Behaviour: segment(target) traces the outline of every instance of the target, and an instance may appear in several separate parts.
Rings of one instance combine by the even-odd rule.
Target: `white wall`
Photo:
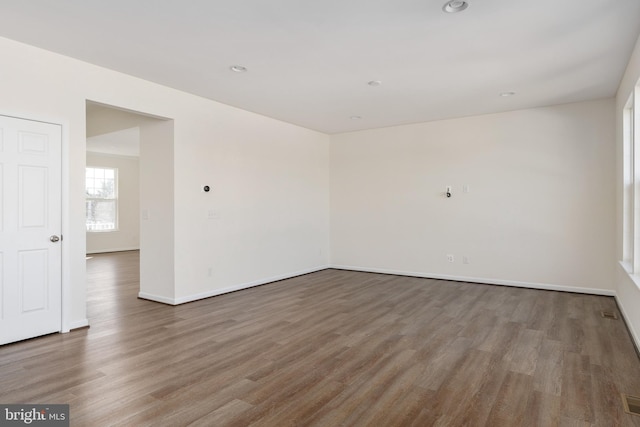
[[[328,176],[329,136],[244,111],[16,42],[0,38],[0,72],[1,114],[60,123],[63,127],[63,230],[64,234],[63,257],[63,329],[86,325],[86,297],[84,191],[86,129],[85,104],[88,100],[173,120],[174,134],[173,148],[174,166],[173,190],[175,197],[173,230],[175,241],[164,241],[176,267],[169,295],[179,296],[183,300],[260,282],[268,279],[322,268],[328,264]],[[220,211],[219,220],[202,221],[203,216],[212,206]],[[214,188],[210,198],[203,198],[199,188],[207,180]]]
[[[152,123],[163,119],[143,115],[91,102],[87,102],[86,111],[87,118],[86,127],[86,133],[88,138],[101,135],[114,133],[120,131],[139,127],[147,123]]]
[[[120,156],[88,152],[86,159],[88,167],[104,167],[118,169],[118,230],[108,232],[86,232],[86,250],[87,254],[106,252],[133,250],[139,249],[140,223],[139,210],[139,161],[137,157]]]
[[[331,260],[334,265],[426,275],[547,286],[606,293],[617,290],[619,299],[639,329],[637,290],[620,278],[615,289],[615,199],[614,104],[612,99],[330,136],[287,124],[29,46],[0,38],[0,70],[1,114],[60,123],[63,127],[63,233],[64,329],[86,325],[86,296],[84,203],[86,100],[170,119],[174,142],[167,152],[174,177],[162,182],[173,207],[160,204],[160,218],[152,205],[149,219],[161,218],[169,224],[151,245],[161,251],[155,275],[166,280],[156,289],[142,289],[171,303],[181,302],[326,267],[331,236]],[[452,199],[442,196],[445,184],[455,187]],[[639,75],[640,65],[636,54],[630,74]],[[200,191],[203,183],[212,186],[210,194]],[[454,254],[457,262],[447,263],[445,254]],[[469,257],[470,264],[461,264],[462,255]],[[471,188],[468,194],[460,192],[464,184]]]
[[[190,295],[208,296],[213,284],[221,284],[227,291],[243,284],[261,283],[285,277],[293,273],[303,273],[328,265],[329,242],[329,137],[258,116],[250,123],[239,117],[222,116],[215,111],[202,109],[194,119],[189,130],[176,121],[176,136],[192,133],[192,143],[187,146],[176,146],[176,175],[176,248],[199,248],[176,252],[176,277],[182,280],[175,297],[182,302]],[[208,194],[202,191],[203,184],[212,188]]]
[[[613,294],[614,224],[615,218],[614,169],[614,104],[612,99],[602,100],[351,133],[333,136],[331,144],[331,264],[338,267],[484,282]],[[448,199],[444,195],[446,185],[453,186],[453,196]],[[447,261],[446,254],[455,255],[453,264]]]
[[[175,214],[179,207],[175,205],[175,183],[176,169],[174,163],[174,121],[159,121],[140,125],[140,186],[141,230],[140,273],[140,297],[171,304],[175,303],[176,290],[181,282],[175,277],[175,256],[177,252],[175,245]],[[191,253],[199,251],[204,247],[195,245],[181,249]]]
[[[616,100],[616,163],[617,167],[616,178],[617,200],[616,254],[619,261],[623,258],[622,250],[623,244],[623,197],[622,191],[623,183],[623,141],[622,126],[623,118],[622,113],[626,103],[640,77],[640,42],[638,42],[631,57],[625,73],[618,90]],[[636,276],[636,282],[626,271],[619,262],[616,266],[616,290],[618,303],[625,316],[628,325],[635,340],[637,347],[640,348],[640,288],[636,283],[640,283],[640,277]]]

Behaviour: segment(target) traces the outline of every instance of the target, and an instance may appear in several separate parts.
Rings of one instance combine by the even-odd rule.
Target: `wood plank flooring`
[[[640,417],[624,413],[620,393],[640,396],[640,364],[623,321],[601,318],[600,310],[618,311],[614,298],[333,270],[332,269],[175,307],[138,299],[138,252],[97,255],[88,260],[88,312],[92,328],[43,337],[0,347],[0,403],[70,403],[72,426],[598,426],[640,426]]]

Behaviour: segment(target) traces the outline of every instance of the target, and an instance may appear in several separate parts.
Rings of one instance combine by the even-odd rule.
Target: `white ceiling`
[[[140,135],[139,126],[134,128],[126,129],[99,135],[87,138],[86,151],[89,152],[124,156],[139,157],[139,143]]]
[[[281,120],[328,133],[334,133],[586,100],[613,96],[640,31],[640,0],[469,0],[469,9],[456,15],[442,12],[443,0],[115,0],[0,0],[0,35]],[[229,67],[236,64],[249,68],[244,74],[230,72]],[[383,83],[375,88],[366,83],[377,79]],[[517,92],[513,97],[499,97],[505,91]]]

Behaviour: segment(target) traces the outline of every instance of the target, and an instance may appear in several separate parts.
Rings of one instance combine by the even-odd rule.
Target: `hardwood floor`
[[[88,312],[92,328],[43,337],[0,347],[0,403],[70,403],[72,426],[619,426],[640,426],[640,417],[624,413],[620,393],[640,395],[640,364],[623,321],[601,318],[600,310],[617,311],[614,298],[343,271],[328,270],[175,307],[137,299],[138,253],[96,255],[88,261]]]

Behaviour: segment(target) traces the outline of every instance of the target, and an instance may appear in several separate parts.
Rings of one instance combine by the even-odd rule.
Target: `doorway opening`
[[[119,259],[124,257],[137,263],[136,268],[125,267],[119,262],[112,263],[112,275],[116,278],[122,274],[127,273],[129,281],[133,280],[140,285],[140,272],[143,258],[145,233],[141,214],[145,192],[144,182],[153,181],[159,177],[150,176],[161,172],[144,166],[145,150],[143,141],[145,130],[171,120],[94,102],[86,101],[86,176],[85,191],[86,255],[88,263],[100,259],[103,264],[106,258]],[[89,317],[99,315],[99,313],[88,313]],[[147,157],[153,157],[147,149]],[[123,255],[107,257],[108,254]],[[118,270],[126,268],[126,273]],[[88,279],[89,286],[94,282]],[[93,292],[89,288],[88,296]],[[87,273],[91,270],[88,264]],[[173,140],[173,135],[168,139]]]

